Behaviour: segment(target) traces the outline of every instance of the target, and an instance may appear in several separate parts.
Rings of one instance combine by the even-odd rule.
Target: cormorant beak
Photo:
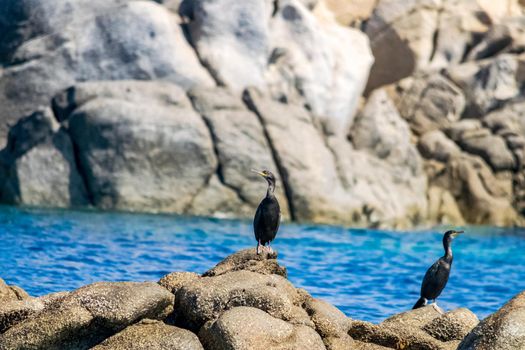
[[[253,169],[251,169],[251,171],[265,178],[268,176],[264,173],[260,171]]]
[[[462,231],[455,231],[452,236],[455,237],[460,234],[464,233],[464,231],[460,230]]]

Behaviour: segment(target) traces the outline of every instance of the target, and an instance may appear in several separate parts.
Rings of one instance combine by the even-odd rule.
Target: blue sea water
[[[243,221],[171,216],[29,209],[0,207],[0,276],[10,284],[16,284],[35,296],[63,290],[71,290],[85,284],[97,281],[155,281],[171,271],[191,271],[202,273],[235,251],[255,245],[250,221]],[[417,299],[421,280],[427,268],[442,254],[441,231],[395,232],[312,225],[283,224],[274,245],[279,254],[279,262],[288,268],[289,278],[295,285],[305,288],[313,295],[333,303],[350,317],[378,323],[387,316],[409,309]],[[525,289],[525,229],[503,229],[483,227],[470,227],[465,234],[454,241],[454,266],[449,283],[439,300],[439,305],[446,309],[466,306],[482,318],[495,311],[514,295]]]

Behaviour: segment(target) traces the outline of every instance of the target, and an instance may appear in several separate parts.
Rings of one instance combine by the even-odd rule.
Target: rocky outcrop
[[[270,168],[278,177],[277,193],[285,220],[365,226],[399,228],[431,223],[516,225],[522,223],[525,212],[525,125],[521,116],[524,73],[523,5],[516,0],[497,1],[477,0],[280,0],[214,1],[146,0],[63,0],[54,5],[42,0],[0,1],[0,145],[0,201],[8,204],[62,207],[94,207],[103,209],[174,213],[188,215],[251,218],[264,193],[265,182],[248,171],[252,168]]]
[[[120,283],[97,283],[83,287],[52,303],[38,313],[11,327],[0,336],[0,349],[62,349],[66,348],[85,349],[96,344],[107,337],[144,318],[165,319],[173,310],[173,295],[159,285],[152,283],[137,283],[124,282]]]
[[[163,277],[158,283],[106,282],[89,285],[70,292],[63,292],[32,299],[19,289],[0,283],[0,349],[91,349],[205,350],[292,349],[347,350],[417,349],[442,350],[464,349],[516,349],[522,347],[521,329],[524,325],[522,314],[523,293],[517,296],[497,312],[478,324],[478,318],[466,308],[460,308],[444,313],[433,306],[408,311],[391,316],[378,325],[349,318],[329,303],[312,297],[307,291],[294,287],[282,273],[287,269],[278,264],[276,252],[257,255],[253,247],[233,254],[202,275],[188,272],[173,272]],[[25,312],[7,314],[16,309],[12,305],[26,306]]]
[[[520,349],[525,347],[525,326],[524,322],[525,310],[525,293],[521,292],[506,304],[497,312],[486,318],[465,337],[459,346],[457,350],[501,350]]]

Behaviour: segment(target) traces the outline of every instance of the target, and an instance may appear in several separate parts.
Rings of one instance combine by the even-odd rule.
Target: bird
[[[271,171],[265,170],[260,171],[252,169],[252,172],[254,172],[266,179],[268,186],[265,198],[260,203],[256,211],[254,218],[253,225],[255,237],[257,241],[257,247],[256,251],[258,256],[260,253],[260,247],[268,244],[269,252],[273,251],[270,244],[275,238],[279,228],[281,217],[281,213],[279,203],[274,194],[276,183],[276,179],[274,175]]]
[[[423,279],[421,287],[420,297],[412,309],[416,309],[425,306],[428,300],[434,300],[434,305],[437,309],[436,299],[438,298],[445,287],[448,281],[453,259],[451,244],[453,239],[459,234],[463,233],[465,231],[448,230],[443,237],[443,245],[445,252],[444,256],[438,259],[427,271]]]

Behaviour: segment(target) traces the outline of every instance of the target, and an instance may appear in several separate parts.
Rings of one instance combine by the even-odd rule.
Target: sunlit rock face
[[[14,1],[0,0],[0,143],[4,146],[0,159],[0,201],[10,204],[63,207],[78,207],[250,218],[265,193],[267,183],[248,171],[252,168],[271,169],[278,177],[277,194],[285,220],[388,227],[405,227],[428,223],[470,223],[508,225],[521,223],[525,208],[525,130],[521,114],[524,63],[523,8],[514,0],[500,2],[441,0],[396,1],[330,0],[309,1],[293,0],[208,0]]]

